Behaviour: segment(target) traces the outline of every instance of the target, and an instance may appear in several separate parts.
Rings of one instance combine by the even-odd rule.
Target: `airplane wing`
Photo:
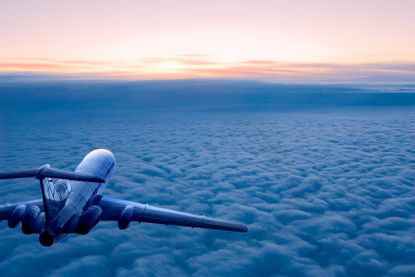
[[[211,229],[231,231],[242,232],[247,232],[247,226],[239,223],[225,220],[212,218],[208,217],[161,208],[139,203],[103,196],[98,204],[102,208],[101,220],[108,221],[118,221],[120,229],[123,229],[127,227],[129,222],[132,221],[171,225],[185,226],[189,227]]]
[[[19,203],[9,204],[0,205],[0,221],[9,219],[15,209],[19,206],[23,208],[23,213],[26,208],[27,207],[31,206],[35,206],[39,207],[40,210],[43,211],[43,203],[42,199],[36,199],[38,200],[33,200]]]

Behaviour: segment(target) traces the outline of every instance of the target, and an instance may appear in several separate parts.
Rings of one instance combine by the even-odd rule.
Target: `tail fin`
[[[69,180],[91,182],[99,183],[103,183],[106,181],[99,177],[91,175],[83,174],[51,168],[47,163],[39,168],[5,173],[0,173],[0,179],[6,179],[23,178],[34,177],[40,181],[43,202],[44,206],[45,218],[46,229],[62,207],[62,203],[61,195],[57,194],[55,184],[50,182],[47,178],[56,178]]]
[[[26,178],[30,177],[34,177],[37,179],[41,180],[47,177],[53,178],[57,178],[70,180],[90,182],[100,183],[104,183],[106,181],[99,177],[91,175],[83,174],[67,171],[57,169],[49,167],[49,165],[45,165],[39,168],[5,173],[0,173],[0,179]]]

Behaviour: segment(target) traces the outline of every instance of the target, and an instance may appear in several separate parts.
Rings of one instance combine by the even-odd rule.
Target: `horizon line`
[[[69,79],[129,80],[134,81],[144,80],[223,79],[252,80],[269,82],[296,83],[394,83],[415,83],[415,61],[404,61],[369,63],[330,63],[326,62],[314,63],[284,62],[269,60],[250,60],[230,62],[222,62],[191,57],[176,57],[171,58],[124,60],[110,60],[106,61],[100,60],[61,60],[21,58],[17,59],[0,59],[0,75],[51,77]]]

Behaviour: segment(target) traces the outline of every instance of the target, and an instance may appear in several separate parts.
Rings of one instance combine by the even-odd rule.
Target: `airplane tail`
[[[78,173],[52,168],[47,164],[38,168],[26,170],[3,173],[0,173],[0,179],[4,179],[25,178],[34,177],[39,180],[41,189],[45,215],[45,225],[48,226],[50,222],[58,213],[63,206],[70,189],[70,184],[62,180],[55,182],[51,182],[49,178],[88,182],[103,183],[106,181],[99,177],[91,175]]]

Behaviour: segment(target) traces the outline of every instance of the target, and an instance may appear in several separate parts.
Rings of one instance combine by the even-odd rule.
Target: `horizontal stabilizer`
[[[57,178],[70,180],[90,182],[100,183],[104,183],[106,181],[99,177],[91,175],[83,174],[67,171],[57,169],[49,167],[49,165],[45,165],[39,168],[5,173],[0,173],[0,179],[6,179],[23,178],[34,177],[40,180],[47,177],[52,178]]]

